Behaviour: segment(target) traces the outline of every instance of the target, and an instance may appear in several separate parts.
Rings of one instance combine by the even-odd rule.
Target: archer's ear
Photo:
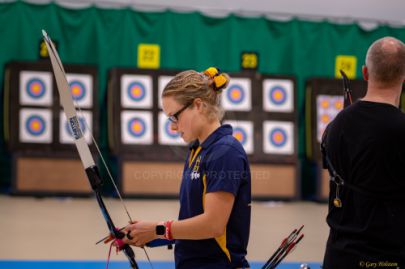
[[[363,65],[362,68],[362,72],[364,80],[368,81],[369,77],[368,73],[368,69],[367,66]]]
[[[201,110],[203,106],[204,103],[203,102],[200,98],[196,98],[195,100],[194,98],[194,106],[199,110]]]

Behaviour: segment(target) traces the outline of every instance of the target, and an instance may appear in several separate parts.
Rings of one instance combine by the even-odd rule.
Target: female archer
[[[249,264],[246,258],[250,226],[251,206],[251,178],[249,164],[246,154],[242,146],[232,135],[233,131],[231,125],[221,125],[223,111],[220,106],[220,97],[222,90],[229,84],[229,76],[218,69],[212,67],[200,73],[192,70],[179,73],[168,83],[162,94],[162,107],[171,122],[171,128],[179,133],[184,141],[190,144],[190,151],[186,159],[180,191],[180,209],[178,220],[171,220],[156,222],[137,221],[127,226],[125,230],[127,237],[123,241],[129,245],[142,246],[157,238],[175,240],[175,258],[176,268],[212,268],[248,268]]]

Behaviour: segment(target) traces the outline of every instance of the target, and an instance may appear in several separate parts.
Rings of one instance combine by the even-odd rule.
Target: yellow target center
[[[34,122],[32,123],[32,127],[34,130],[38,130],[40,127],[40,126],[39,122]]]
[[[139,96],[141,93],[141,91],[139,87],[136,87],[132,89],[132,94],[135,96]]]
[[[235,133],[234,136],[240,143],[243,139],[243,135],[240,133]]]
[[[239,99],[241,95],[242,94],[238,91],[236,90],[232,92],[232,97],[235,99]]]
[[[325,109],[329,107],[329,101],[325,100],[321,102],[321,107]]]
[[[329,123],[330,119],[331,118],[327,115],[322,115],[321,117],[321,121],[324,123]]]
[[[276,91],[274,94],[274,98],[277,100],[283,99],[281,98],[283,97],[281,92],[280,91]]]
[[[34,84],[32,88],[32,90],[34,93],[38,93],[40,90],[40,86],[38,84]]]
[[[78,86],[74,86],[73,88],[72,86],[72,94],[75,95],[79,95],[80,93],[80,88]]]
[[[136,132],[140,132],[142,128],[141,125],[142,124],[136,123],[133,125],[133,130]]]
[[[283,138],[282,134],[278,133],[277,132],[274,136],[275,141],[277,142],[281,142]]]

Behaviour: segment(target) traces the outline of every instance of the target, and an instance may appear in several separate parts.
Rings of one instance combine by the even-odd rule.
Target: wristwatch
[[[165,235],[166,229],[165,225],[161,224],[157,225],[156,226],[156,235]]]

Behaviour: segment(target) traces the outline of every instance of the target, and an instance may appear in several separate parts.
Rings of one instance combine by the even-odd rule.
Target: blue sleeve
[[[206,162],[206,173],[207,193],[212,192],[224,191],[231,193],[236,196],[242,181],[248,177],[249,170],[247,168],[246,155],[230,145],[218,145],[212,152],[208,154]]]

